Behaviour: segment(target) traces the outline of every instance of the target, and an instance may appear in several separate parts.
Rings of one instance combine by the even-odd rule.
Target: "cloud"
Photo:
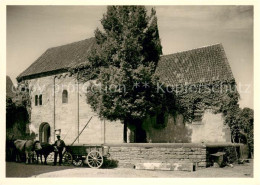
[[[165,27],[169,29],[190,29],[211,30],[216,31],[221,30],[232,31],[236,32],[237,30],[246,31],[252,31],[253,19],[253,6],[157,6],[156,9],[158,17],[158,23],[160,27]]]

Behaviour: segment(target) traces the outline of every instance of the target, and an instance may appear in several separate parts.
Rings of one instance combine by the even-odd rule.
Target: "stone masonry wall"
[[[54,129],[53,131],[54,125],[54,108],[53,104],[54,100],[53,92],[53,78],[52,76],[48,76],[46,77],[38,78],[30,80],[29,81],[29,87],[31,90],[31,117],[30,130],[31,132],[35,132],[35,134],[39,134],[39,128],[41,124],[45,122],[49,124],[51,128],[50,137],[50,142],[54,142]],[[35,106],[35,96],[38,95],[42,94],[42,105]],[[35,139],[39,139],[39,136],[38,138]]]
[[[210,110],[206,110],[204,114],[201,121],[194,122],[190,123],[184,122],[182,115],[178,114],[175,118],[171,115],[168,115],[166,121],[164,128],[155,128],[156,122],[156,117],[147,118],[144,122],[143,128],[145,129],[147,136],[147,141],[153,143],[198,143],[202,142],[213,143],[218,142],[216,143],[231,142],[231,135],[230,128],[224,124],[224,120],[221,113],[215,114]]]
[[[49,142],[53,144],[55,140],[54,129],[61,129],[61,137],[67,145],[71,145],[91,117],[92,119],[75,143],[82,143],[86,144],[93,143],[123,143],[123,125],[119,121],[115,122],[111,122],[107,120],[101,120],[95,112],[94,113],[89,104],[87,103],[84,88],[87,85],[81,84],[78,85],[75,79],[67,74],[61,74],[33,79],[28,81],[29,85],[32,90],[30,91],[31,95],[32,108],[30,130],[38,134],[37,138],[39,141],[39,130],[41,123],[48,123],[50,126],[50,137]],[[68,103],[62,103],[62,94],[63,90],[68,90]],[[42,105],[35,105],[35,95],[42,95]]]
[[[188,124],[185,124],[183,120],[183,116],[179,114],[179,116],[178,114],[174,120],[174,116],[168,115],[164,128],[155,128],[156,122],[156,117],[153,117],[146,119],[143,126],[146,131],[147,137],[148,142],[155,143],[190,143],[191,139],[192,129],[188,127]]]
[[[51,136],[49,142],[53,143],[55,139],[54,133],[54,129],[61,129],[61,136],[65,141],[66,144],[71,144],[84,127],[91,117],[93,118],[75,143],[123,143],[123,125],[120,121],[112,122],[105,120],[101,120],[86,101],[86,92],[83,92],[89,84],[78,84],[74,78],[65,73],[61,74],[44,77],[29,80],[30,87],[34,89],[31,93],[32,107],[31,122],[30,129],[39,135],[39,128],[42,123],[49,123]],[[156,123],[156,118],[148,118],[144,123],[144,128],[146,132],[147,142],[152,143],[188,143],[211,142],[230,142],[230,129],[225,125],[221,114],[214,114],[210,112],[205,112],[201,122],[185,123],[184,124],[182,115],[178,115],[175,117],[168,115],[165,128],[153,128]],[[62,103],[62,90],[68,90],[68,103]],[[42,94],[42,105],[35,106],[35,95],[39,95]],[[55,80],[55,87],[54,84],[54,78]]]
[[[231,132],[229,126],[224,124],[224,120],[222,114],[220,113],[216,114],[212,113],[210,110],[206,110],[204,114],[201,122],[195,122],[191,123],[192,131],[191,141],[195,143],[198,142],[216,143],[231,142]]]
[[[119,167],[128,167],[132,168],[138,163],[154,163],[158,162],[163,163],[184,162],[192,162],[196,165],[197,169],[206,167],[206,147],[201,144],[177,143],[164,143],[166,144],[158,143],[148,143],[144,144],[138,143],[131,144],[111,145],[109,151],[111,158],[118,161]]]

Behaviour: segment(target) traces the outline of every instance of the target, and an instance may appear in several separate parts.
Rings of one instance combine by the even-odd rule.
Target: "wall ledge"
[[[235,143],[227,142],[225,143],[205,143],[205,146],[208,147],[212,148],[217,147],[227,147],[232,146],[237,147],[245,145],[241,143]]]
[[[243,145],[245,144],[237,143],[225,142],[227,143],[92,143],[86,144],[80,143],[76,143],[72,146],[99,146],[103,145],[111,147],[138,147],[153,148],[157,147],[174,148],[190,148],[195,147],[199,148],[214,147],[222,147],[233,146],[238,147]]]
[[[154,148],[158,147],[158,148],[162,147],[169,148],[190,148],[194,147],[199,148],[203,148],[207,147],[203,144],[201,143],[124,143],[118,144],[108,143],[103,144],[106,145],[110,147],[141,147],[150,148]]]

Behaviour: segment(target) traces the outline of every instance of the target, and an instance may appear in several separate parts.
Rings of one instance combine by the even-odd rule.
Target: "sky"
[[[163,49],[163,54],[168,54],[214,44],[218,43],[222,43],[239,89],[241,98],[239,103],[241,107],[248,107],[253,108],[253,40],[253,6],[155,6],[157,12],[159,32]],[[6,71],[7,75],[11,77],[13,83],[16,83],[16,77],[27,68],[42,54],[49,48],[89,38],[94,36],[94,31],[97,27],[102,28],[100,21],[106,10],[106,6],[7,6],[7,56]]]

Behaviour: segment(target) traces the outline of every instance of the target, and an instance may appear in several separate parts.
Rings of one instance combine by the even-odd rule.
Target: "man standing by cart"
[[[59,165],[61,166],[62,163],[63,151],[65,147],[66,146],[64,141],[60,139],[60,135],[57,135],[57,140],[55,141],[54,148],[55,146],[54,155],[54,163],[53,165],[55,166],[57,162],[57,158],[59,154]]]

